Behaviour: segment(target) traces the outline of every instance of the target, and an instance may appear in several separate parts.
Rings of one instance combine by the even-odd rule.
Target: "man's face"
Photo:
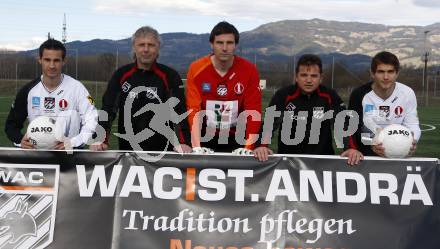
[[[387,64],[379,64],[375,72],[370,72],[375,85],[376,85],[379,89],[386,90],[393,88],[395,84],[396,80],[398,76],[398,73],[393,65]]]
[[[318,87],[322,80],[322,76],[320,72],[319,67],[318,65],[300,65],[297,72],[296,73],[296,81],[297,85],[304,93],[309,94],[315,91]]]
[[[224,63],[233,60],[233,59],[235,52],[236,46],[235,39],[233,34],[222,34],[214,37],[214,41],[211,44],[211,45],[215,58],[219,61]]]
[[[41,63],[43,76],[49,78],[53,79],[59,77],[61,74],[62,68],[64,64],[65,61],[63,60],[62,55],[63,54],[62,50],[58,50],[44,49],[41,57],[39,60],[40,65]]]
[[[157,58],[159,54],[159,51],[160,45],[153,35],[147,35],[145,36],[136,38],[133,45],[133,50],[136,56],[137,63],[139,68],[146,69],[150,69],[151,65],[154,63]]]

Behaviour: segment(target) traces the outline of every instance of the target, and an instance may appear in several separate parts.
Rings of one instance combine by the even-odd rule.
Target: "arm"
[[[189,127],[191,131],[191,141],[192,147],[200,147],[200,140],[201,136],[199,111],[201,110],[202,99],[199,91],[196,85],[195,80],[195,69],[193,65],[191,65],[188,72],[187,77],[187,85],[186,100],[187,110],[189,111],[188,120]]]
[[[245,89],[244,105],[243,108],[245,112],[254,111],[258,112],[260,115],[260,120],[252,120],[252,117],[250,116],[247,117],[246,130],[246,143],[245,148],[249,149],[253,149],[259,133],[261,125],[261,91],[259,87],[259,77],[257,69],[253,66],[250,72],[251,73],[247,89]]]
[[[87,143],[94,133],[96,129],[98,117],[97,111],[94,105],[94,101],[85,87],[82,84],[80,89],[78,89],[77,109],[80,119],[81,124],[80,132],[77,136],[73,137],[70,141],[72,147],[79,147]]]
[[[24,127],[24,123],[28,115],[27,107],[28,101],[27,99],[29,90],[26,88],[22,88],[18,93],[12,105],[9,113],[5,123],[5,132],[9,140],[13,142],[15,146],[19,146],[21,143],[24,137],[20,130]]]
[[[120,95],[121,88],[120,85],[120,79],[122,76],[119,69],[112,76],[108,83],[107,88],[102,98],[102,110],[108,114],[108,121],[98,121],[99,125],[105,129],[106,133],[105,139],[103,143],[105,147],[108,147],[108,142],[110,135],[112,123],[116,117],[118,110],[119,106],[118,106]]]
[[[407,104],[408,112],[403,121],[403,125],[409,128],[413,133],[414,138],[417,142],[420,139],[421,133],[417,111],[417,102],[416,97],[413,91],[412,90],[410,96],[408,96]]]
[[[184,86],[180,76],[179,76],[177,72],[173,72],[170,78],[171,86],[171,96],[176,97],[179,101],[176,107],[176,113],[180,116],[186,112],[186,103],[184,91]],[[188,118],[184,118],[180,123],[176,125],[176,134],[181,144],[191,145],[191,138],[188,120]]]

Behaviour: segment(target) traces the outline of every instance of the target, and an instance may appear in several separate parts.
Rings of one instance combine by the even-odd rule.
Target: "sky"
[[[209,33],[213,26],[220,21],[225,20],[235,25],[240,32],[252,30],[266,23],[284,20],[295,20],[319,18],[327,20],[346,21],[352,21],[390,25],[407,25],[426,26],[440,21],[440,0],[270,0],[139,0],[78,0],[74,1],[34,0],[0,0],[0,49],[23,50],[36,48],[46,39],[49,32],[56,39],[62,40],[62,29],[64,13],[66,14],[67,34],[67,41],[79,40],[84,41],[95,39],[123,39],[129,37],[138,28],[145,25],[149,25],[155,28],[161,33],[174,32]]]

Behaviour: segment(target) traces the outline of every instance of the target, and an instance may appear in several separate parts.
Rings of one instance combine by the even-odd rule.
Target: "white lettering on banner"
[[[8,171],[0,170],[0,182],[6,183],[10,183],[31,184],[42,184],[43,182],[44,176],[43,172],[30,172],[26,175],[24,172],[20,171]]]
[[[166,167],[155,169],[150,184],[147,178],[147,173],[144,166],[129,166],[125,178],[121,177],[122,165],[114,165],[108,182],[104,166],[98,165],[91,169],[89,179],[87,179],[84,165],[77,165],[78,186],[81,197],[91,197],[94,193],[103,197],[127,197],[131,194],[140,194],[143,198],[174,199],[184,198],[190,194],[196,194],[199,200],[206,201],[219,201],[227,198],[237,202],[250,201],[254,202],[263,201],[269,202],[274,201],[278,198],[285,198],[289,201],[309,201],[312,196],[319,202],[360,203],[368,202],[372,204],[409,205],[413,202],[421,202],[425,205],[433,206],[432,199],[420,174],[408,174],[403,180],[403,192],[398,191],[398,180],[396,176],[388,173],[371,173],[364,175],[354,172],[337,172],[327,171],[319,172],[311,170],[299,170],[297,177],[299,183],[295,181],[288,169],[275,169],[270,177],[269,185],[266,193],[252,193],[246,192],[246,181],[250,184],[254,175],[254,170],[229,169],[225,170],[207,168],[198,170],[193,177],[195,181],[186,182],[185,190],[182,186],[185,184],[177,184],[189,178],[185,170],[174,167]],[[176,181],[175,187],[164,189],[164,181]],[[0,180],[10,179],[11,175],[0,172]],[[119,181],[123,181],[121,191],[116,193],[116,186]],[[152,182],[154,197],[148,188]],[[346,186],[357,186],[348,190]],[[99,192],[95,192],[99,182]],[[194,197],[186,199],[193,202]],[[228,193],[227,189],[235,189]],[[332,195],[336,192],[336,197]]]
[[[210,176],[212,178],[220,179],[224,180],[226,177],[225,172],[219,169],[210,169],[208,170],[202,170],[199,175],[199,182],[200,186],[211,189],[214,189],[215,191],[202,190],[198,191],[200,199],[208,201],[218,201],[224,199],[226,195],[226,187],[224,183],[209,180]],[[212,192],[214,193],[209,193]]]
[[[306,243],[314,243],[322,237],[322,233],[329,234],[345,234],[349,235],[357,231],[353,228],[352,219],[345,220],[339,219],[340,220],[332,219],[325,220],[323,219],[314,219],[308,220],[304,218],[297,219],[293,214],[299,212],[296,210],[284,210],[278,214],[278,218],[272,218],[267,214],[263,216],[260,222],[261,226],[259,241],[259,243],[266,243],[267,248],[273,249],[272,244],[279,240],[283,236],[294,233],[301,234],[310,234],[313,238],[306,240]]]
[[[160,231],[169,231],[171,232],[176,231],[180,232],[184,231],[191,232],[195,231],[198,232],[215,232],[224,233],[228,232],[239,233],[247,233],[253,229],[249,227],[249,222],[248,218],[240,219],[242,218],[236,218],[224,217],[220,218],[216,216],[214,211],[210,211],[208,215],[202,213],[196,214],[192,211],[188,209],[185,209],[180,211],[176,217],[144,215],[144,211],[140,210],[123,210],[122,216],[124,223],[128,218],[128,222],[124,224],[124,229],[127,230]]]

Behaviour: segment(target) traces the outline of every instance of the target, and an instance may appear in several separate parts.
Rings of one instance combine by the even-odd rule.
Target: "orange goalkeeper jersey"
[[[239,114],[245,111],[257,111],[261,116],[261,93],[259,87],[259,79],[258,72],[255,66],[246,60],[238,56],[234,56],[234,61],[232,66],[223,77],[215,69],[210,59],[211,54],[193,62],[190,66],[187,77],[187,86],[186,101],[189,112],[190,110],[189,121],[190,127],[200,130],[198,123],[199,118],[196,114],[200,111],[206,111],[203,122],[204,129],[209,130],[215,130],[217,135],[221,129],[229,129],[230,135],[235,133]],[[258,134],[261,125],[261,121],[248,115],[246,126],[246,139],[248,139],[250,134]],[[246,143],[246,148],[252,148],[251,144]],[[192,125],[196,122],[196,126]]]

